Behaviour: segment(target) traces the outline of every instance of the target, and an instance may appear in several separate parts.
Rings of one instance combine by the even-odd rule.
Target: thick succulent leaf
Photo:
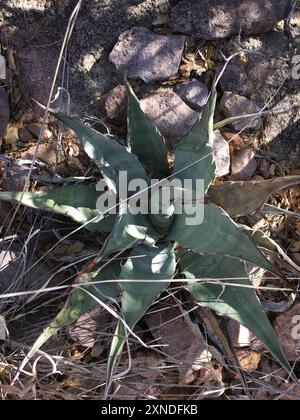
[[[96,131],[90,127],[62,113],[55,113],[54,115],[76,133],[85,151],[91,159],[94,159],[102,173],[109,186],[115,193],[119,192],[119,172],[126,172],[128,183],[134,179],[141,179],[149,183],[150,181],[143,166],[139,161],[135,154],[131,153],[125,148],[115,141]]]
[[[166,234],[169,230],[174,220],[175,214],[174,199],[174,195],[171,188],[167,187],[168,188],[163,188],[152,191],[151,195],[149,213],[148,217],[155,228],[160,232]]]
[[[93,231],[110,232],[115,222],[115,216],[108,214],[104,215],[97,209],[96,202],[102,193],[96,191],[96,185],[80,185],[68,185],[41,192],[0,192],[0,200],[18,203],[31,208],[39,209],[49,211],[69,217],[79,223],[84,224],[89,221],[96,218],[92,223],[86,225],[86,229]]]
[[[249,329],[261,340],[282,366],[289,372],[291,372],[291,368],[283,352],[270,322],[263,308],[247,275],[244,264],[238,260],[226,257],[221,257],[201,256],[190,252],[184,254],[180,259],[179,265],[183,273],[188,280],[188,287],[195,300],[201,305],[215,311],[222,316],[227,316],[237,321]],[[197,282],[196,279],[212,279],[217,281],[216,285],[203,282]],[[223,282],[229,284],[229,286],[222,285]],[[247,287],[233,286],[235,285],[243,285]]]
[[[153,246],[157,240],[161,238],[162,235],[153,227],[147,215],[139,214],[133,215],[129,204],[125,203],[120,205],[119,214],[113,230],[107,239],[103,247],[101,254],[102,258],[105,258],[114,252],[134,246],[138,243],[143,243],[149,246]]]
[[[200,119],[186,138],[175,148],[175,163],[173,175],[173,178],[183,180],[188,179],[192,180],[203,179],[205,186],[205,190],[208,188],[211,182],[215,177],[215,166],[213,162],[213,158],[212,149],[214,136],[213,121],[216,103],[217,94],[215,86],[213,86],[210,98],[207,104],[204,108]]]
[[[235,223],[222,209],[210,204],[204,205],[204,222],[194,226],[189,226],[186,221],[188,216],[185,213],[181,215],[177,215],[170,231],[169,235],[169,239],[178,243],[183,247],[191,250],[196,253],[229,256],[244,260],[272,272],[278,276],[284,278],[282,274],[259,250],[251,239]],[[203,204],[196,204],[194,205],[186,205],[185,210],[201,212]]]
[[[209,188],[208,195],[213,202],[221,207],[232,217],[248,215],[252,214],[263,206],[271,195],[283,189],[300,183],[300,176],[288,176],[270,180],[262,181],[227,182],[219,185],[214,185]]]
[[[122,317],[128,327],[132,330],[148,309],[168,286],[169,280],[174,277],[176,268],[176,260],[174,251],[171,246],[160,245],[154,248],[150,248],[144,245],[139,245],[133,249],[130,256],[124,265],[120,277],[120,283],[122,307]],[[108,385],[110,384],[114,366],[118,357],[122,350],[126,335],[126,330],[123,323],[119,322],[114,338],[112,342],[108,366]],[[125,280],[136,280],[132,282],[125,282]],[[137,282],[137,280],[143,280],[143,282]]]
[[[27,357],[29,359],[55,334],[62,328],[70,324],[76,320],[81,316],[100,304],[88,294],[79,289],[75,289],[71,294],[68,299],[65,306],[51,323],[38,338],[32,347]],[[90,293],[98,299],[104,302],[110,299],[116,299],[119,295],[119,290],[118,283],[114,280],[118,279],[121,271],[121,261],[118,261],[113,262],[102,270],[94,269],[85,274],[80,280],[81,283],[87,282],[87,286],[84,286]],[[98,283],[100,281],[104,281],[104,284]],[[92,282],[97,282],[94,286]],[[107,280],[113,280],[110,282]]]
[[[128,144],[132,152],[137,155],[139,159],[144,165],[146,167],[152,178],[162,179],[168,176],[168,150],[164,139],[152,122],[144,113],[141,108],[138,100],[129,84],[127,82],[128,104]]]

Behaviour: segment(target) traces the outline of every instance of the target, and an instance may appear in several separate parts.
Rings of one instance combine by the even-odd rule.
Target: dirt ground
[[[97,112],[97,102],[101,96],[115,86],[122,82],[122,78],[108,59],[109,54],[121,33],[134,26],[144,26],[151,29],[157,17],[168,13],[178,0],[96,0],[92,2],[84,2],[78,17],[73,35],[69,43],[67,59],[67,70],[62,85],[68,87],[72,104],[71,111],[80,115]],[[269,105],[276,106],[274,115],[269,115],[266,120],[260,145],[274,153],[274,158],[281,160],[289,167],[297,170],[300,154],[298,141],[299,97],[300,82],[289,76],[287,63],[300,52],[299,27],[295,26],[293,41],[288,40],[283,32],[273,31],[258,38],[243,38],[243,46],[264,53],[268,60],[255,56],[250,56],[248,66],[250,78],[254,83],[256,92],[254,98],[260,106],[265,105],[279,88],[278,93]],[[21,63],[25,64],[25,70],[36,71],[38,79],[43,79],[43,75],[53,74],[61,42],[67,24],[67,20],[76,2],[72,0],[58,1],[53,0],[27,1],[10,1],[2,0],[2,6],[0,10],[0,29],[4,43],[8,42],[18,53]],[[44,86],[38,85],[38,92],[33,86],[30,93],[44,104],[50,87],[50,79]],[[225,54],[232,46],[229,39],[216,44]],[[25,71],[23,87],[26,92],[28,82]],[[282,88],[281,83],[287,79]]]

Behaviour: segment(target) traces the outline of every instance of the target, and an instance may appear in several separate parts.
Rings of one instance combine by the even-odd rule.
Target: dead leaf
[[[261,359],[261,354],[253,351],[247,351],[243,350],[237,352],[237,357],[239,361],[241,368],[248,373],[251,373],[257,370]]]
[[[17,143],[19,139],[19,137],[18,128],[14,126],[11,126],[7,128],[6,133],[4,138],[7,145],[11,146],[11,150],[16,150]]]
[[[105,347],[99,343],[96,343],[93,347],[90,354],[92,358],[97,359],[99,359],[102,354],[105,350]]]
[[[209,196],[212,202],[220,206],[232,217],[251,215],[265,204],[271,195],[278,191],[300,183],[300,176],[289,176],[287,177],[281,177],[270,180],[262,181],[247,181],[225,182],[220,185],[214,185],[209,188]]]
[[[178,367],[180,367],[180,375],[178,385],[186,385],[194,382],[198,384],[198,382],[203,383],[201,378],[205,377],[205,381],[214,383],[214,387],[217,387],[219,392],[223,389],[222,374],[220,369],[221,382],[215,383],[216,377],[215,370],[212,365],[212,360],[213,356],[219,358],[219,355],[215,356],[216,351],[213,347],[208,345],[202,336],[197,326],[193,324],[189,317],[185,314],[181,308],[170,301],[170,304],[165,302],[157,306],[155,312],[146,316],[146,321],[158,343],[162,345],[163,351],[169,354],[174,359],[178,361]]]

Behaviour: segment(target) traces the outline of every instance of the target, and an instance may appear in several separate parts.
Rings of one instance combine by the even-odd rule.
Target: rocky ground
[[[103,131],[107,126],[113,135],[123,136],[126,131],[127,101],[123,80],[126,73],[140,99],[143,110],[154,122],[167,141],[171,150],[190,130],[196,122],[207,99],[213,79],[221,72],[227,56],[240,52],[229,64],[219,83],[216,122],[239,115],[264,113],[223,126],[216,134],[214,151],[220,179],[232,180],[269,179],[276,176],[300,174],[299,120],[300,116],[300,66],[296,64],[300,59],[300,14],[296,9],[289,23],[292,1],[286,0],[119,0],[83,1],[55,88],[63,88],[52,107],[61,107]],[[1,164],[4,168],[1,177],[1,189],[21,191],[27,170],[20,171],[15,162],[32,158],[39,133],[43,111],[35,101],[46,105],[68,19],[77,1],[73,0],[2,0],[0,12],[0,138],[2,147]],[[175,399],[179,397],[222,398],[225,393],[224,383],[229,384],[229,399],[242,399],[242,391],[236,391],[239,381],[233,372],[225,373],[220,363],[214,365],[208,360],[206,369],[200,369],[195,360],[204,351],[203,342],[191,332],[190,320],[180,317],[175,306],[163,320],[151,313],[140,329],[141,335],[147,339],[150,331],[153,338],[171,347],[163,356],[136,348],[132,376],[122,382],[118,398],[149,397]],[[94,383],[83,374],[87,366],[98,379],[105,361],[106,349],[111,333],[111,318],[99,310],[79,320],[69,332],[71,342],[55,343],[67,356],[78,361],[78,370],[66,369],[66,384],[45,381],[43,391],[48,399],[51,394],[58,398],[81,397],[82,392],[97,386],[99,379]],[[299,390],[272,374],[278,367],[264,355],[261,346],[250,334],[232,325],[231,332],[241,366],[256,377],[254,399],[300,399]],[[39,176],[55,172],[63,176],[93,175],[95,171],[70,132],[59,135],[63,145],[62,155],[57,156],[57,127],[49,120],[38,155]],[[29,241],[31,260],[22,261],[24,244],[18,244],[6,257],[9,271],[0,272],[0,292],[7,289],[7,279],[19,270],[26,271],[23,264],[34,264],[47,248],[47,243],[57,241],[60,221],[43,219],[37,222],[43,233],[34,241]],[[269,219],[254,216],[240,222],[262,228],[280,242],[295,262],[300,263],[299,223],[281,218]],[[74,255],[88,238],[79,236],[75,242],[63,244],[30,280],[33,288],[43,284],[61,265],[63,255]],[[274,316],[274,324],[291,362],[298,362],[298,343],[292,340],[285,327],[300,310],[299,303],[288,312]],[[273,198],[273,202],[299,213],[300,189],[295,187]],[[18,335],[18,341],[29,344],[39,332],[42,322],[30,314],[23,319],[23,328],[30,325],[28,337]],[[21,227],[22,234],[29,231],[35,215],[30,213]],[[175,358],[178,366],[165,375],[164,368]],[[258,386],[261,374],[271,376],[267,384]],[[56,307],[53,302],[44,316],[46,322]],[[0,208],[4,226],[10,209]],[[9,315],[14,320],[10,329],[20,328],[10,310]],[[89,397],[98,398],[100,391],[90,391]],[[2,365],[6,366],[0,351],[0,382]],[[174,306],[174,301],[160,304]],[[22,355],[16,352],[14,362]],[[159,327],[167,322],[168,328]],[[59,274],[53,281],[59,282]],[[104,325],[99,333],[99,324]]]

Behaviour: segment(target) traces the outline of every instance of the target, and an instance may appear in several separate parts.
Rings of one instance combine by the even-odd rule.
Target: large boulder
[[[110,60],[116,67],[120,73],[125,74],[130,78],[136,79],[140,79],[147,83],[155,81],[160,81],[167,80],[178,72],[185,43],[185,36],[173,36],[158,35],[145,28],[139,27],[135,27],[120,35],[119,39],[110,55]]]
[[[246,35],[258,34],[266,32],[272,29],[277,23],[288,16],[291,7],[290,0],[190,0],[183,0],[172,9],[171,22],[171,26],[175,31],[203,38],[208,40],[224,38],[239,34]]]
[[[188,134],[199,118],[199,114],[184,103],[179,96],[170,89],[159,91],[151,95],[140,101],[141,106],[144,111],[152,121],[167,141],[174,146],[184,138]]]

